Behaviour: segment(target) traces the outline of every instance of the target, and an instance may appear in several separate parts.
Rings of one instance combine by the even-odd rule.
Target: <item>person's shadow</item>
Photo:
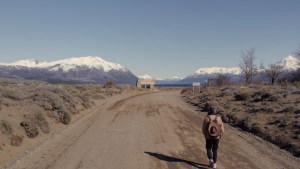
[[[170,162],[174,162],[185,163],[189,165],[197,168],[198,169],[208,169],[208,166],[203,164],[197,163],[190,161],[186,160],[173,157],[162,154],[150,152],[145,151],[147,152],[143,152],[158,159],[163,161]]]

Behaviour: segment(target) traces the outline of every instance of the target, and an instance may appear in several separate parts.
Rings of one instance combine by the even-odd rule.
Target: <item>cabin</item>
[[[138,79],[136,85],[138,88],[153,89],[154,89],[155,81],[156,80],[146,79]]]

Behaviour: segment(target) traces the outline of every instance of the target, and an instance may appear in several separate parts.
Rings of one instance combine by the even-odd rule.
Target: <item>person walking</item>
[[[209,167],[214,168],[214,169],[217,168],[216,162],[217,164],[218,150],[219,142],[221,137],[224,132],[224,125],[221,118],[220,117],[217,112],[217,108],[214,106],[213,106],[209,109],[208,113],[203,122],[202,130],[204,137],[205,135],[206,142],[207,156],[209,160]]]

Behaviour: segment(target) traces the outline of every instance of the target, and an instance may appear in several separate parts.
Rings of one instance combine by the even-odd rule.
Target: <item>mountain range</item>
[[[179,81],[178,81],[174,83],[185,84],[190,84],[193,82],[204,82],[209,78],[213,78],[221,74],[224,75],[228,76],[231,80],[232,81],[238,81],[236,82],[243,80],[242,72],[240,68],[238,67],[227,68],[221,67],[212,67],[208,68],[201,68],[197,70],[192,74]],[[295,70],[299,68],[300,68],[299,62],[300,64],[300,62],[297,58],[290,55],[282,60],[274,64],[281,65],[282,65],[286,71],[287,72]],[[257,70],[260,71],[264,71],[261,69]]]
[[[146,75],[136,76],[127,68],[119,64],[106,61],[100,57],[94,56],[86,56],[82,57],[75,57],[67,59],[50,62],[42,62],[32,59],[26,60],[22,60],[7,64],[3,63],[0,63],[0,77],[4,77],[45,81],[52,83],[104,83],[110,80],[120,84],[135,84],[138,78],[147,79],[152,79],[152,76]],[[229,76],[234,81],[240,81],[242,78],[241,74],[242,72],[239,67],[226,68],[222,67],[209,67],[207,68],[201,68],[184,78],[178,78],[177,76],[167,79],[155,79],[157,84],[190,84],[195,81],[204,83],[203,82],[210,78],[216,77],[217,75],[222,74]],[[275,64],[283,65],[287,71],[296,70],[299,66],[299,60],[293,56],[288,56]]]
[[[39,80],[48,82],[53,83],[104,83],[110,80],[120,84],[133,84],[136,82],[137,78],[130,70],[123,66],[119,64],[109,62],[104,60],[100,57],[92,56],[84,56],[86,57],[71,58],[57,61],[49,62],[41,62],[32,59],[28,60],[21,60],[13,63],[7,64],[0,63],[0,77],[9,77],[18,78]]]
[[[191,74],[187,76],[184,78],[179,78],[159,79],[155,79],[157,84],[192,84],[192,82],[199,82],[204,83],[207,79],[216,77],[218,75],[222,74],[227,76],[230,77],[231,81],[239,81],[243,80],[242,73],[241,69],[238,66],[236,67],[227,68],[223,67],[208,67],[200,68]],[[276,64],[284,66],[284,68],[287,72],[295,70],[300,67],[299,64],[300,61],[297,58],[290,55],[282,60],[277,62]],[[148,76],[139,76],[140,78],[144,78],[151,79],[151,76],[147,75]]]

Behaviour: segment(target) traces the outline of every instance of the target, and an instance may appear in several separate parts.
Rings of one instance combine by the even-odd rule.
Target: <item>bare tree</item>
[[[247,85],[248,84],[252,82],[253,78],[257,73],[257,68],[255,64],[254,65],[255,55],[255,49],[253,48],[251,49],[245,53],[243,52],[241,57],[242,59],[242,60],[239,66],[241,70],[245,77],[245,81]]]
[[[284,66],[282,65],[275,64],[271,64],[266,68],[264,68],[264,70],[266,74],[270,80],[272,85],[274,85],[275,82],[284,71]]]

